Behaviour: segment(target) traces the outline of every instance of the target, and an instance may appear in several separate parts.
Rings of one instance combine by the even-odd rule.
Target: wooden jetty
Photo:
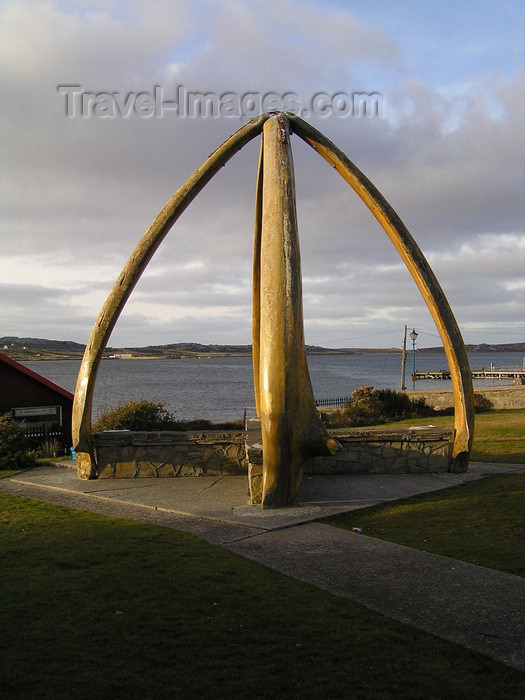
[[[503,368],[496,368],[476,370],[471,370],[472,379],[505,379],[509,380],[513,379],[525,384],[525,368]],[[414,380],[445,380],[450,379],[450,370],[439,370],[437,371],[415,371]]]

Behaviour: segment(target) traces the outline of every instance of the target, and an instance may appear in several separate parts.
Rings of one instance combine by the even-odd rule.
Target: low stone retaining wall
[[[248,431],[154,432],[110,431],[94,434],[98,478],[130,478],[233,475],[248,474],[250,483],[262,477],[262,452],[260,420],[248,420]],[[304,469],[306,474],[352,474],[444,472],[448,470],[451,441],[451,432],[429,427],[387,430],[343,429],[330,431],[344,448],[336,455],[311,458],[305,462]]]
[[[329,432],[342,444],[342,450],[334,455],[311,458],[305,465],[305,473],[318,474],[377,474],[447,472],[449,467],[452,431],[428,427],[414,427],[385,430],[378,429],[370,430],[357,429],[349,430],[334,430]]]
[[[426,426],[385,430],[379,429],[338,429],[329,431],[341,444],[342,450],[334,455],[314,457],[305,461],[304,470],[305,474],[377,474],[447,472],[449,467],[452,442],[452,431]],[[248,472],[251,503],[260,503],[262,486],[262,467],[263,459],[260,421],[256,419],[247,420],[247,431],[246,446],[248,458]]]
[[[244,431],[156,432],[109,431],[94,434],[98,478],[121,478],[166,477],[214,475],[235,475],[247,473],[247,465]]]
[[[474,388],[475,393],[479,393],[491,401],[495,409],[504,409],[525,408],[525,385],[517,384],[507,386]],[[453,406],[453,395],[451,390],[431,389],[433,390],[423,390],[407,391],[408,396],[413,399],[424,398],[427,404],[437,410],[449,408]]]

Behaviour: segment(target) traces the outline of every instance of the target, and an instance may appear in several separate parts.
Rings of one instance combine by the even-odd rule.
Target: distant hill
[[[483,353],[498,352],[521,353],[525,353],[525,342],[523,343],[493,344],[466,344],[467,353]],[[418,348],[418,352],[443,352],[443,346],[437,346],[439,347],[423,348]]]
[[[23,338],[8,336],[0,338],[0,351],[16,360],[31,359],[62,359],[81,358],[85,349],[85,345],[71,341],[63,341],[34,338]]]
[[[63,350],[67,351],[71,350],[77,352],[83,352],[85,348],[85,345],[71,341],[64,341],[35,338],[23,338],[7,336],[0,338],[0,346],[6,350],[4,346],[13,347],[25,347],[29,349]]]
[[[202,344],[193,342],[183,342],[163,345],[154,345],[139,347],[106,347],[105,356],[109,357],[162,358],[228,356],[251,356],[251,345]],[[11,336],[0,337],[0,351],[15,359],[74,359],[81,358],[85,349],[85,345],[71,341],[64,341],[35,338],[23,338]],[[306,346],[308,354],[352,354],[366,352],[365,350],[339,349],[330,349],[317,346]]]
[[[490,352],[525,352],[525,343],[511,343],[509,344],[488,344],[466,345],[468,352],[481,352],[485,353]]]
[[[202,344],[191,342],[182,342],[163,345],[153,345],[141,347],[114,348],[108,347],[105,352],[106,356],[165,358],[216,356],[251,356],[251,345]],[[34,338],[23,338],[11,336],[0,337],[0,351],[15,359],[81,359],[86,346],[77,342]],[[308,354],[333,354],[346,355],[372,353],[395,353],[402,351],[397,348],[347,348],[331,349],[318,346],[305,346]],[[469,353],[508,352],[525,353],[525,343],[511,343],[509,344],[482,344],[466,346]],[[444,348],[440,346],[431,348],[418,348],[418,352],[442,352]]]
[[[133,347],[128,349],[132,352],[139,353],[146,355],[173,356],[179,356],[183,354],[197,355],[201,354],[240,355],[251,355],[251,345],[234,345],[212,344],[208,345],[192,342],[183,342],[163,345],[157,345],[141,347]]]
[[[225,355],[251,355],[252,349],[252,345],[245,345],[203,344],[191,342],[184,342],[162,345],[127,348],[131,352],[137,352],[147,355],[155,354],[168,356],[173,355],[179,355],[183,353],[194,355],[211,354],[224,356]],[[355,352],[349,349],[339,350],[307,345],[306,349],[309,354],[349,354]]]

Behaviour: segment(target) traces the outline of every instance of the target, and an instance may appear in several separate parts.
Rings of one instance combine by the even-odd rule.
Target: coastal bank
[[[494,409],[518,409],[525,408],[525,385],[519,384],[513,384],[508,386],[486,387],[474,388],[475,393],[483,396],[491,402]],[[441,389],[426,389],[424,390],[409,390],[406,392],[409,397],[414,400],[423,398],[427,404],[436,410],[441,410],[453,407],[453,394],[451,389],[439,390]]]

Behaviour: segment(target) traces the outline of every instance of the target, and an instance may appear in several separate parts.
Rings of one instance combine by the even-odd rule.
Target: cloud
[[[469,341],[490,342],[490,328],[508,329],[508,342],[522,340],[521,271],[525,262],[523,179],[525,143],[521,114],[525,93],[525,75],[518,61],[500,40],[488,51],[490,11],[476,18],[476,31],[451,34],[449,20],[433,12],[432,30],[402,2],[395,9],[385,5],[380,14],[365,6],[307,2],[200,2],[33,2],[13,0],[0,4],[0,86],[4,101],[0,115],[1,161],[8,175],[0,194],[0,255],[4,335],[39,335],[85,342],[107,293],[139,239],[170,196],[224,139],[246,122],[246,118],[180,118],[168,110],[160,117],[68,117],[61,85],[79,85],[83,91],[117,93],[121,98],[160,86],[167,100],[179,84],[189,90],[207,92],[294,92],[306,102],[317,92],[379,92],[384,98],[384,117],[308,117],[366,173],[398,212],[432,264]],[[258,138],[234,157],[182,215],[153,258],[114,331],[113,343],[125,345],[187,341],[249,343],[254,193],[259,147]],[[401,325],[433,327],[415,286],[374,217],[335,172],[295,135],[293,141],[301,245],[306,332],[309,342],[328,345],[398,344]],[[511,2],[508,13],[497,17],[498,31],[510,33],[507,47],[514,46],[518,11]],[[455,61],[469,44],[479,62]],[[461,21],[461,11],[455,8],[454,23]],[[439,63],[440,48],[448,54]]]

